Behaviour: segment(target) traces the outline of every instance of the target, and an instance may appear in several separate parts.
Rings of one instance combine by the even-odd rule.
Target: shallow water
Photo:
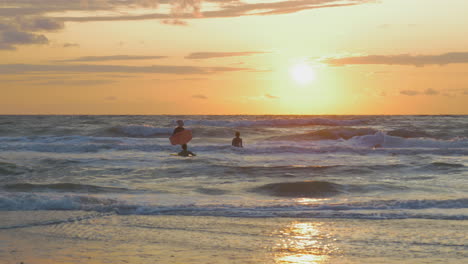
[[[426,228],[417,227],[418,221],[449,229],[450,225],[463,226],[468,217],[468,116],[0,116],[0,212],[21,215],[28,222],[20,224],[0,218],[0,236],[18,228],[48,232],[39,216],[42,212],[55,212],[52,227],[70,223],[68,214],[77,213],[81,216],[73,224],[92,221],[81,215],[92,215],[98,219],[159,219],[163,216],[184,219],[231,217],[245,221],[258,218],[269,223],[281,222],[281,227],[295,221],[307,223],[338,223],[365,229],[364,223],[375,226],[385,225],[383,233],[393,232],[404,219],[406,223],[414,223],[412,233],[423,236]],[[198,155],[189,159],[170,155],[179,151],[179,147],[170,145],[168,139],[177,119],[184,119],[195,136],[188,148]],[[347,248],[339,262],[359,263],[350,253],[360,256],[366,250],[364,245]],[[368,259],[381,257],[382,251],[398,249],[402,246],[394,243],[383,243],[376,246],[376,253],[369,253]],[[230,143],[235,131],[241,131],[245,149],[231,148]],[[431,248],[444,251],[444,235],[437,237]],[[357,231],[362,241],[368,241],[364,230]],[[452,244],[466,245],[466,241],[461,238]],[[66,232],[57,236],[74,240]],[[454,261],[458,258],[455,253],[448,253]],[[395,251],[394,259],[402,254]],[[258,257],[265,261],[271,257]]]

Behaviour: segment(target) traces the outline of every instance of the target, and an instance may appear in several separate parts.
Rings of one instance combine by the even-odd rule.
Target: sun
[[[301,63],[293,66],[290,70],[290,72],[292,79],[298,83],[303,85],[308,84],[315,80],[316,76],[315,70],[309,65],[305,63]]]

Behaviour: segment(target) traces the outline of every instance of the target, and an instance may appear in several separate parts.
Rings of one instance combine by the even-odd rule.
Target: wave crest
[[[253,189],[252,192],[258,192],[280,197],[304,197],[313,198],[326,197],[333,196],[339,194],[341,185],[337,184],[323,181],[307,181],[305,182],[287,182],[267,184]]]
[[[137,137],[155,137],[162,136],[166,137],[170,136],[172,132],[172,128],[160,127],[155,127],[147,125],[124,125],[122,126],[118,126],[110,128],[106,132],[113,136]]]
[[[8,184],[2,187],[3,189],[11,191],[28,192],[44,192],[53,190],[59,192],[73,192],[96,193],[102,193],[117,192],[130,191],[125,188],[107,187],[103,187],[99,186],[82,184],[66,183],[44,184],[17,183],[19,184]]]
[[[327,118],[316,117],[312,118],[282,118],[274,119],[252,120],[231,121],[225,120],[185,120],[186,125],[191,126],[204,126],[227,127],[245,127],[266,126],[273,127],[278,126],[282,127],[293,126],[310,126],[314,125],[329,126],[346,126],[361,125],[366,123],[366,119],[341,119]]]
[[[339,127],[341,128],[335,128],[323,129],[316,131],[310,132],[303,134],[296,134],[284,136],[272,137],[269,139],[274,140],[295,140],[293,141],[300,140],[326,140],[349,139],[358,136],[368,135],[372,135],[378,132],[377,130],[369,128],[345,128]]]

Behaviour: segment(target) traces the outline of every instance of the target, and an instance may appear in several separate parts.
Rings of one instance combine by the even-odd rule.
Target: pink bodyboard
[[[181,145],[186,144],[191,141],[192,137],[192,134],[190,130],[186,129],[182,131],[177,133],[169,138],[170,141],[172,145]]]

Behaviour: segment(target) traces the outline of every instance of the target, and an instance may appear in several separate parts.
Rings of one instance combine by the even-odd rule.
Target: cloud
[[[268,52],[249,51],[247,52],[200,52],[192,53],[185,57],[187,59],[207,59],[224,57],[245,56],[249,56],[257,54],[261,54],[270,53]]]
[[[195,94],[197,95],[193,95],[192,98],[199,99],[204,99],[202,100],[207,99],[208,99],[208,97],[204,95],[200,94]]]
[[[272,0],[268,2],[228,1],[223,1],[178,0],[174,1],[158,1],[159,4],[171,4],[171,13],[152,13],[140,15],[138,14],[128,14],[124,15],[120,14],[104,16],[95,15],[91,16],[60,17],[61,20],[66,21],[84,22],[95,21],[111,21],[161,19],[183,19],[222,18],[246,16],[259,15],[274,15],[294,13],[306,10],[357,5],[375,2],[374,0],[304,0],[276,1]],[[112,1],[112,9],[117,9],[116,6],[128,7],[130,1]],[[210,11],[202,11],[202,2],[211,2]],[[99,10],[97,6],[93,7]],[[133,6],[137,5],[134,2]]]
[[[440,92],[431,88],[428,89],[427,88],[424,92],[425,95],[438,95],[439,93]]]
[[[185,26],[189,25],[188,24],[186,21],[177,19],[164,19],[166,20],[162,20],[161,23],[168,25]]]
[[[90,62],[107,61],[128,60],[141,60],[160,59],[167,58],[167,56],[148,56],[128,55],[115,55],[111,56],[88,56],[65,60],[59,60],[56,62]]]
[[[278,99],[279,97],[268,94],[265,94],[264,96],[269,99]]]
[[[80,45],[76,43],[64,43],[63,46],[64,47],[66,48],[71,47],[80,47]]]
[[[119,21],[142,20],[161,20],[162,23],[172,25],[186,25],[185,19],[202,19],[236,17],[257,15],[258,16],[286,14],[315,9],[357,5],[375,2],[375,0],[296,0],[286,1],[270,0],[261,2],[250,0],[245,1],[235,0],[80,0],[41,0],[39,5],[38,0],[2,0],[0,7],[0,49],[14,50],[17,45],[42,44],[49,44],[46,36],[34,33],[38,31],[55,31],[63,29],[66,22]],[[208,3],[206,12],[202,10],[204,2]],[[9,29],[2,28],[2,23],[9,25]],[[161,6],[160,10],[169,10],[167,11],[154,11]],[[50,16],[52,12],[54,16]]]
[[[468,63],[468,52],[452,52],[439,55],[410,55],[406,54],[398,55],[377,55],[357,56],[351,57],[333,58],[329,58],[321,61],[332,66],[359,65],[373,64],[390,65],[410,65],[420,67],[427,65],[436,65],[459,64]]]
[[[50,81],[32,83],[33,85],[44,86],[90,86],[106,84],[114,83],[117,81],[111,80],[52,80]]]
[[[243,71],[252,69],[245,68],[223,67],[205,67],[183,66],[154,65],[150,66],[135,66],[113,65],[91,65],[87,64],[71,65],[61,65],[53,64],[55,65],[25,64],[0,64],[0,74],[17,74],[41,72],[49,72],[53,73],[64,72],[71,73],[69,72],[86,73],[149,73],[172,74],[180,75],[189,74],[209,74],[221,72]]]
[[[48,44],[49,42],[48,38],[41,34],[33,33],[37,31],[53,31],[61,29],[64,27],[64,22],[45,17],[16,17],[18,18],[4,19],[0,22],[0,49],[15,50],[17,45],[44,44]]]
[[[426,95],[431,96],[440,94],[440,92],[431,88],[429,88],[422,92],[414,90],[404,90],[400,91],[400,94],[410,96],[422,95]]]
[[[54,31],[59,30],[64,28],[64,22],[52,18],[46,17],[20,17],[15,20],[18,25],[22,30],[29,31]]]
[[[109,101],[116,101],[118,98],[115,96],[108,96],[104,98],[104,100]]]
[[[16,45],[39,44],[48,44],[49,42],[47,38],[43,35],[40,35],[27,32],[19,31],[15,29],[6,30],[0,31],[0,49],[8,50],[12,50],[16,49]]]
[[[400,94],[404,95],[411,96],[419,95],[420,93],[418,91],[412,90],[403,90],[399,92],[401,93]]]

